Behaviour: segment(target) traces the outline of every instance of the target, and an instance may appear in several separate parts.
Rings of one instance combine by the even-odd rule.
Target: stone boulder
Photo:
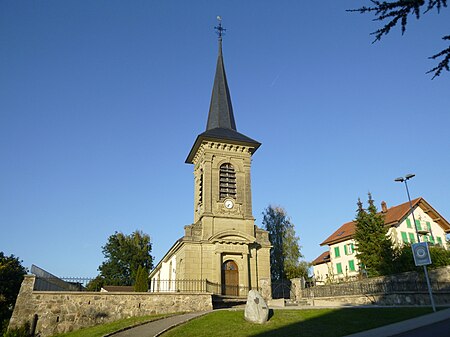
[[[268,321],[269,315],[269,309],[266,303],[261,295],[255,290],[250,290],[248,294],[245,310],[244,316],[247,321],[254,323],[262,324]]]

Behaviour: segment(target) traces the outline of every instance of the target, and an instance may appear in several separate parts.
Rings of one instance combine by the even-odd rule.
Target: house
[[[421,242],[429,242],[434,245],[438,245],[447,249],[446,235],[450,232],[450,223],[444,218],[423,198],[419,198],[412,200],[412,205],[416,226],[414,226],[412,214],[409,202],[388,208],[384,200],[381,204],[381,213],[384,217],[385,225],[389,228],[388,233],[393,241],[393,245],[411,244],[417,242],[417,235],[419,235]],[[344,224],[319,245],[324,246],[328,246],[328,250],[322,254],[312,262],[316,284],[322,284],[328,281],[336,281],[340,279],[356,277],[359,273],[359,262],[356,256],[354,235],[356,227],[356,223],[352,221]]]
[[[206,130],[198,135],[185,162],[193,165],[194,177],[194,199],[193,206],[194,220],[192,224],[184,227],[184,236],[177,240],[150,274],[150,291],[161,292],[186,291],[203,291],[206,285],[213,292],[225,295],[239,295],[246,296],[249,289],[260,288],[262,279],[267,284],[266,289],[270,289],[270,245],[268,232],[257,227],[252,212],[251,181],[251,171],[252,157],[261,144],[237,131],[223,60],[222,47],[222,39],[219,34],[219,49]],[[267,297],[271,296],[268,290]]]

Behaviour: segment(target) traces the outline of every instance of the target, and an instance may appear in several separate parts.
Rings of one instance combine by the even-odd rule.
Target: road
[[[429,336],[436,337],[450,337],[450,319],[442,321],[429,325],[399,334],[392,337],[431,337]]]

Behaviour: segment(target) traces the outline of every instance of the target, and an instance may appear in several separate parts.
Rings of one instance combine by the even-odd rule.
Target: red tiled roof
[[[353,236],[355,232],[356,224],[353,220],[344,224],[324,241],[319,245],[328,245],[344,241],[349,239]],[[384,214],[385,224],[391,226],[398,223],[400,221],[405,217],[410,210],[409,202],[407,202],[390,208],[384,213],[380,212],[379,214]],[[414,207],[424,199],[420,197],[411,201],[413,206]]]
[[[330,262],[330,255],[329,251],[325,251],[327,252],[323,252],[321,255],[311,262],[312,265],[318,265],[324,263]]]

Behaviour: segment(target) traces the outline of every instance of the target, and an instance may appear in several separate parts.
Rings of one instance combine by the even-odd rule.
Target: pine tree
[[[384,216],[378,212],[370,193],[368,195],[368,206],[367,210],[363,209],[362,202],[358,199],[358,206],[357,215],[355,220],[356,224],[356,228],[354,237],[356,242],[357,257],[361,264],[361,269],[366,271],[369,276],[386,275],[392,273],[392,262],[395,256],[395,252],[390,238],[388,235],[388,231],[384,224]]]
[[[141,266],[139,266],[137,271],[136,274],[136,278],[135,282],[134,289],[137,292],[147,292],[148,290],[148,274],[145,268]]]

